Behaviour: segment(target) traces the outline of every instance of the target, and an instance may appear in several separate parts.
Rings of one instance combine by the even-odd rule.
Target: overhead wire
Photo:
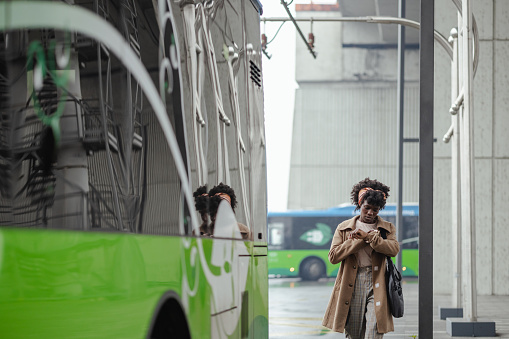
[[[276,32],[273,38],[268,42],[267,41],[267,45],[268,45],[275,39],[283,25],[287,22],[285,21],[283,21]]]

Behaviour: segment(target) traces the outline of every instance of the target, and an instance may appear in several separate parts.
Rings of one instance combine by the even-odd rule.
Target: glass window
[[[280,222],[275,222],[273,223],[269,223],[268,227],[269,231],[269,248],[277,248],[282,247],[282,246],[284,242],[284,223]]]

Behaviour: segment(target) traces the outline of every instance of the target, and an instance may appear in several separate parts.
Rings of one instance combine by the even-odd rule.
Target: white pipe
[[[474,141],[473,137],[474,133],[473,100],[472,89],[473,91],[473,58],[470,48],[473,39],[472,28],[472,5],[471,0],[462,0],[462,48],[461,52],[462,64],[462,76],[464,93],[463,112],[461,123],[461,139],[460,143],[461,151],[461,198],[462,250],[463,259],[462,264],[462,276],[464,317],[473,322],[477,320],[477,299],[476,276],[476,248],[475,205],[475,181],[474,158]]]
[[[447,143],[449,142],[451,138],[454,133],[454,127],[455,126],[451,125],[446,133],[443,138],[443,140],[446,144]]]
[[[420,23],[412,20],[394,17],[376,16],[366,16],[364,17],[348,17],[326,18],[294,18],[295,21],[301,21],[305,22],[309,21],[318,22],[363,22],[367,23],[390,24],[399,24],[417,29],[420,29]],[[450,57],[452,60],[453,54],[452,48],[448,41],[442,34],[435,30],[434,35],[435,40],[441,45]],[[266,21],[273,22],[283,22],[290,21],[290,18],[280,17],[264,18],[259,19],[265,23]]]
[[[449,111],[449,112],[451,115],[455,115],[457,114],[459,109],[463,103],[464,99],[464,88],[462,88],[460,93],[457,98],[454,102]]]

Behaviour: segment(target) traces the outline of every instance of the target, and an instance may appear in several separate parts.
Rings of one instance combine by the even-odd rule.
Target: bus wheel
[[[177,294],[173,292],[167,292],[160,301],[156,309],[155,316],[152,321],[151,328],[149,332],[148,338],[153,339],[167,339],[176,338],[189,339],[191,338],[185,314]]]
[[[313,281],[317,280],[325,275],[325,266],[322,260],[315,258],[309,258],[304,261],[301,266],[300,271],[300,275],[303,280]]]

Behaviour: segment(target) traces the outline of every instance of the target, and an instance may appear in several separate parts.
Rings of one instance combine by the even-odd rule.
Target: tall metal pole
[[[420,0],[420,20],[421,24],[420,37],[420,116],[419,163],[419,275],[419,338],[433,338],[433,332],[433,168],[433,128],[434,118],[433,114],[434,90],[434,0]]]
[[[472,21],[471,0],[462,0],[462,75],[464,96],[463,109],[463,115],[460,119],[461,137],[460,145],[461,149],[461,199],[462,248],[463,259],[462,262],[462,275],[464,316],[471,321],[476,321],[477,315],[476,265],[475,221],[474,184],[473,110],[472,83],[473,78],[472,33]]]
[[[402,214],[403,202],[403,159],[404,137],[404,96],[405,74],[404,70],[405,66],[405,26],[401,25],[398,25],[398,73],[397,77],[398,85],[398,108],[397,106],[399,120],[398,137],[398,194],[397,209],[396,224],[398,237],[398,241],[401,243],[403,239],[403,229],[404,231]],[[399,0],[398,14],[400,18],[404,18],[406,10],[406,0]],[[402,269],[402,252],[401,249],[397,257],[398,268],[401,273]]]

